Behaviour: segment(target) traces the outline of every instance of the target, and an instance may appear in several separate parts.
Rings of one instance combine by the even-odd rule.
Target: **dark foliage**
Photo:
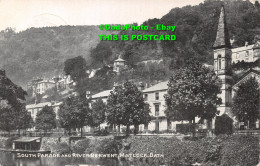
[[[43,130],[45,132],[51,129],[57,128],[56,127],[56,115],[53,109],[53,108],[50,107],[46,105],[47,106],[45,106],[38,112],[37,113],[35,121],[35,126],[37,130]]]
[[[233,132],[233,121],[228,115],[224,114],[221,116],[216,116],[215,125],[215,133],[216,135],[223,134],[232,134]]]

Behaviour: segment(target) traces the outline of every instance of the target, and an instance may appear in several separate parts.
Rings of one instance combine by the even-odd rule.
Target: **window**
[[[225,61],[226,60],[222,59],[222,65],[221,69],[225,69]]]
[[[171,130],[172,126],[171,122],[168,118],[167,121],[167,129],[170,130]]]
[[[156,92],[155,95],[155,100],[159,100],[159,92]]]
[[[236,53],[236,57],[238,60],[239,56],[239,53]]]
[[[249,55],[249,51],[246,51],[246,57],[250,56]]]
[[[218,55],[218,69],[221,69],[221,55]]]
[[[144,94],[144,100],[147,101],[148,99],[148,94]]]
[[[156,104],[155,107],[155,116],[159,116],[159,104]]]

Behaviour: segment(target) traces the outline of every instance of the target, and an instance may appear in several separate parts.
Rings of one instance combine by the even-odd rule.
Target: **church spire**
[[[231,48],[230,40],[227,27],[225,16],[224,6],[222,5],[219,19],[217,33],[215,42],[213,46],[214,49],[223,48]]]

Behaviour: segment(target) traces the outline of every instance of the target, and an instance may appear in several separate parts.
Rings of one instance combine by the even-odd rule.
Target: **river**
[[[108,166],[119,166],[123,165],[124,166],[128,166],[129,164],[124,163],[120,162],[120,164],[117,160],[113,159],[103,159],[83,158],[74,158],[72,157],[56,158],[47,157],[43,158],[34,158],[36,157],[28,158],[18,158],[16,154],[8,152],[1,152],[0,150],[0,166],[66,166],[70,165],[77,166],[82,164],[83,165],[90,165],[95,166],[99,165]]]

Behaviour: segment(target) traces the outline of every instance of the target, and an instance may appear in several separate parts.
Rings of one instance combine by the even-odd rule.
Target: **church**
[[[229,36],[225,15],[224,7],[222,5],[219,19],[217,33],[215,42],[213,46],[214,56],[214,70],[215,72],[221,80],[222,84],[221,90],[221,94],[219,96],[222,100],[222,104],[217,107],[217,108],[221,115],[225,114],[235,120],[235,117],[232,115],[231,110],[232,97],[233,97],[237,90],[239,85],[245,82],[252,77],[256,78],[260,86],[260,76],[259,67],[249,69],[235,82],[233,78],[232,71],[232,62],[235,63],[242,60],[246,62],[254,62],[259,59],[260,55],[260,49],[259,45],[260,41],[258,41],[253,45],[249,46],[246,42],[246,46],[232,49]],[[216,124],[213,121],[212,125]],[[214,126],[213,127],[214,130]]]

